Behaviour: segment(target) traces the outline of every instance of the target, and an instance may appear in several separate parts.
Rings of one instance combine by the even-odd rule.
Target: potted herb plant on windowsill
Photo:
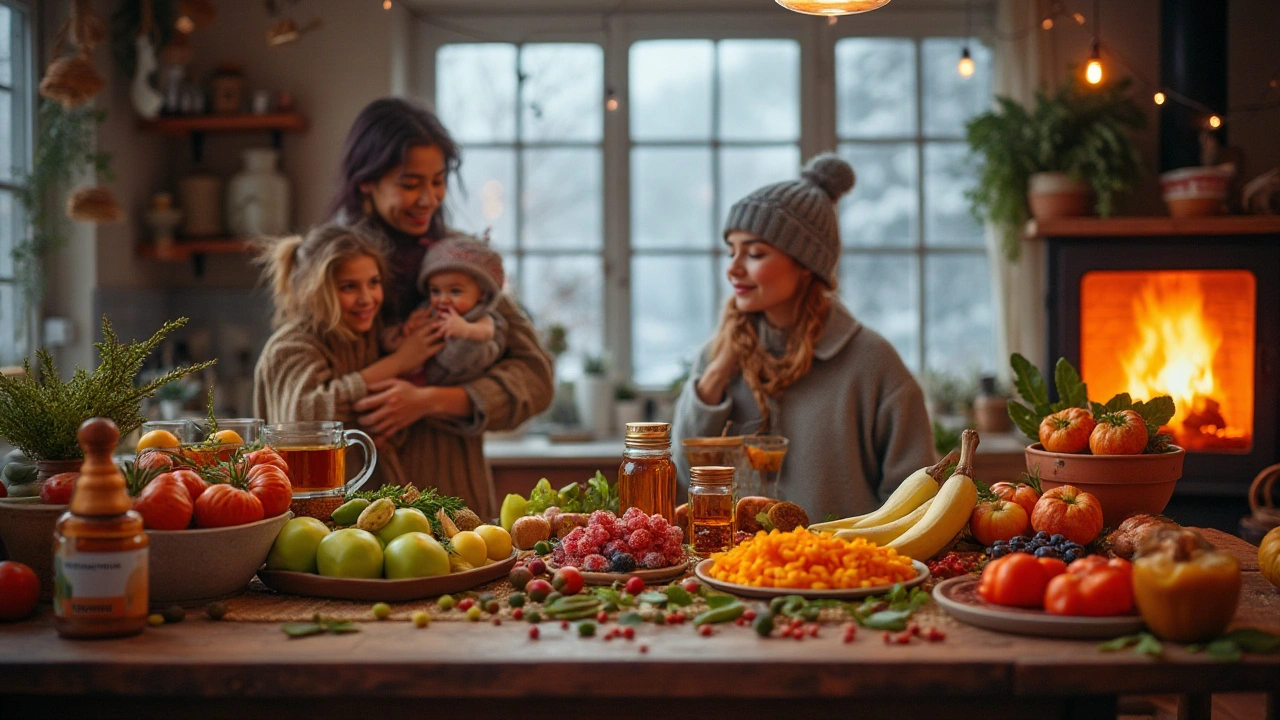
[[[1052,93],[1042,88],[1029,109],[1007,97],[997,97],[997,108],[971,119],[966,126],[967,141],[982,165],[979,180],[968,194],[974,215],[999,227],[1006,257],[1011,261],[1018,259],[1020,234],[1028,219],[1088,214],[1091,210],[1106,218],[1113,212],[1117,197],[1131,190],[1143,172],[1141,157],[1131,134],[1145,125],[1145,116],[1127,92],[1131,83],[1127,78],[1099,87],[1083,86],[1073,77]]]

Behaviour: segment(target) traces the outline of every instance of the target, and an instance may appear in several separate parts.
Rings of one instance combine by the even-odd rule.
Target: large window
[[[506,254],[513,285],[541,330],[557,322],[569,330],[569,356],[559,364],[562,378],[579,374],[581,357],[608,347],[624,355],[613,359],[639,385],[658,388],[678,377],[712,333],[728,295],[722,225],[733,202],[763,184],[796,178],[803,158],[834,148],[854,164],[858,185],[840,206],[844,251],[840,267],[841,297],[864,323],[889,338],[912,370],[964,374],[995,369],[996,361],[988,266],[980,225],[969,215],[965,192],[975,180],[964,140],[964,123],[991,103],[991,52],[975,40],[968,43],[978,71],[965,79],[955,69],[965,40],[924,33],[913,19],[910,36],[847,37],[801,20],[783,30],[764,22],[740,34],[717,22],[703,36],[683,21],[666,33],[650,19],[640,23],[616,19],[606,35],[584,43],[503,43],[431,39],[434,70],[430,89],[445,122],[464,145],[464,198],[455,201],[455,221],[463,229],[493,228],[494,243]],[[519,26],[513,36],[538,35]]]
[[[26,304],[15,277],[13,250],[16,242],[25,232],[25,222],[15,198],[15,172],[28,167],[31,118],[31,105],[28,58],[30,27],[28,17],[22,6],[0,2],[0,365],[16,364],[26,355],[28,321]]]

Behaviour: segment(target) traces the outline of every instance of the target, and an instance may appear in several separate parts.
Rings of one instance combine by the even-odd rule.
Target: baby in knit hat
[[[505,278],[501,256],[484,242],[466,235],[453,234],[438,242],[427,252],[419,273],[418,288],[428,299],[402,323],[384,330],[381,338],[384,352],[395,352],[408,334],[423,331],[436,324],[443,325],[444,347],[419,370],[405,378],[419,385],[456,385],[469,382],[485,374],[505,351],[506,321],[496,309]]]

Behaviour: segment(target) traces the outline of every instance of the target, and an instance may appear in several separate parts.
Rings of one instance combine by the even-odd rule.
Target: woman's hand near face
[[[707,405],[718,405],[723,401],[726,390],[729,384],[741,371],[738,361],[727,343],[723,343],[715,355],[707,365],[697,382],[695,388],[700,400]]]

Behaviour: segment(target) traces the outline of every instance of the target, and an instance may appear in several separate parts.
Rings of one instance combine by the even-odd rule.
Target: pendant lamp
[[[887,4],[891,0],[775,0],[778,4],[792,11],[805,14],[827,16],[834,16],[856,14],[875,10]]]

